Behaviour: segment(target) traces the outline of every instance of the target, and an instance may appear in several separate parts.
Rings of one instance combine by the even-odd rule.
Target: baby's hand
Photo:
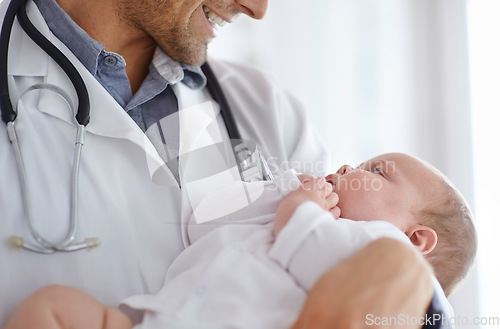
[[[340,217],[340,210],[337,206],[339,199],[338,195],[333,192],[333,188],[331,184],[327,182],[325,178],[321,177],[315,177],[311,175],[304,174],[298,176],[302,183],[302,186],[285,197],[284,199],[291,194],[297,194],[296,199],[299,203],[295,205],[295,209],[299,205],[307,201],[313,201],[315,202],[324,209],[332,213],[336,219]]]
[[[277,211],[275,221],[275,234],[277,235],[289,220],[297,207],[303,203],[310,201],[316,202],[319,206],[333,214],[334,218],[338,218],[340,215],[340,209],[336,206],[338,202],[338,195],[332,192],[333,190],[332,185],[326,181],[324,177],[317,178],[310,175],[300,175],[299,179],[303,184],[296,190],[291,192],[282,199]]]

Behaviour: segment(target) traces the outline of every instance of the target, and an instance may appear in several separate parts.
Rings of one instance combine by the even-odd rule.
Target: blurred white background
[[[426,159],[447,175],[470,202],[479,232],[479,255],[472,273],[451,299],[456,312],[457,328],[482,328],[470,322],[477,318],[483,321],[483,328],[500,328],[500,323],[486,323],[491,316],[491,321],[500,321],[500,269],[498,253],[500,243],[496,235],[500,230],[498,202],[500,181],[495,165],[499,162],[500,124],[500,0],[270,0],[268,14],[263,21],[257,22],[242,16],[234,24],[224,27],[209,49],[212,56],[257,65],[275,74],[281,82],[305,104],[319,133],[331,147],[335,169],[344,163],[356,164],[377,154],[394,151],[407,152]]]

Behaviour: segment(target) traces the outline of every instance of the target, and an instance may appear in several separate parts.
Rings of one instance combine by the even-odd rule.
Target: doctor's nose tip
[[[353,169],[354,168],[349,165],[344,165],[340,167],[337,172],[338,174],[343,175],[353,170]]]
[[[262,19],[265,15],[267,11],[268,5],[268,0],[236,0],[236,2],[240,7],[241,12],[254,19]]]

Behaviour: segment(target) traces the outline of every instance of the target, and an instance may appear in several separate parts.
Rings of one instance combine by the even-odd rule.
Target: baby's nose
[[[337,172],[338,174],[343,175],[353,170],[353,169],[354,168],[349,165],[344,165],[340,167]]]

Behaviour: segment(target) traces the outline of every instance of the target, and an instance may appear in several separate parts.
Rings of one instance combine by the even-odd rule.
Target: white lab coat
[[[177,187],[170,173],[149,141],[135,123],[57,38],[52,35],[35,5],[29,1],[28,14],[36,27],[67,55],[81,73],[90,94],[91,116],[83,149],[80,173],[78,242],[87,237],[99,237],[102,245],[96,250],[42,255],[22,250],[10,250],[6,243],[10,235],[18,235],[29,240],[17,166],[4,123],[0,126],[0,326],[18,304],[36,289],[49,284],[64,284],[80,288],[107,304],[115,305],[124,298],[133,294],[155,293],[161,288],[169,265],[185,246],[179,219],[191,215],[191,198]],[[75,129],[72,116],[64,100],[50,91],[31,91],[22,98],[16,124],[32,202],[31,207],[36,228],[50,241],[60,241],[66,232],[70,214],[70,180],[73,160]],[[315,167],[304,167],[324,160],[325,149],[313,134],[301,106],[262,72],[246,67],[215,61],[211,63],[227,96],[242,135],[258,144],[264,156],[278,165],[290,161],[298,170],[309,171]],[[64,88],[76,105],[76,95],[69,80],[59,67],[24,33],[16,21],[13,29],[9,52],[9,87],[12,100],[16,104],[20,94],[28,87],[37,83],[49,83]],[[199,110],[187,111],[181,144],[187,151],[222,140],[226,135],[217,106],[205,102],[210,99],[206,91],[195,92],[180,83],[174,86],[182,112],[194,108]],[[0,3],[0,16],[4,16],[8,1]],[[191,124],[203,110],[207,115]]]

